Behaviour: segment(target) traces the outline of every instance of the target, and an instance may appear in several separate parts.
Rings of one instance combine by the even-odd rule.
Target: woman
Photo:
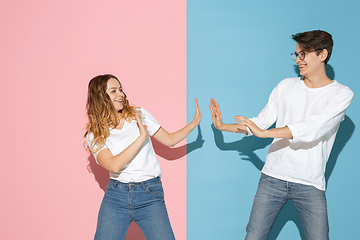
[[[125,239],[130,223],[134,220],[142,231],[147,240],[168,240],[175,239],[169,220],[164,200],[164,195],[160,178],[161,174],[160,166],[154,151],[149,135],[166,146],[173,146],[183,140],[200,122],[202,115],[199,110],[197,101],[195,98],[196,112],[193,121],[183,128],[174,133],[168,133],[146,109],[130,106],[120,82],[115,76],[108,74],[95,77],[90,81],[88,88],[87,111],[89,121],[87,125],[86,141],[97,162],[110,172],[110,181],[108,185],[99,211],[97,228],[95,236],[95,240]]]

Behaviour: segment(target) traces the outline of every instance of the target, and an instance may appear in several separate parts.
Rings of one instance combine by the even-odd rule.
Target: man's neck
[[[303,77],[304,82],[307,87],[312,88],[319,88],[327,85],[332,83],[333,81],[329,78],[327,76],[325,71],[325,67],[323,70],[321,70],[318,72],[304,76]]]

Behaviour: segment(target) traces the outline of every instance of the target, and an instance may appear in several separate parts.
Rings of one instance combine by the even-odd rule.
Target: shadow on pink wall
[[[153,144],[154,149],[156,154],[167,160],[171,161],[179,159],[183,157],[187,154],[197,149],[202,147],[204,142],[202,135],[200,126],[197,127],[198,134],[197,139],[194,141],[185,145],[178,147],[171,148],[163,145],[153,138],[151,139]],[[94,175],[94,177],[98,184],[101,189],[105,192],[107,184],[110,180],[108,171],[96,163],[96,161],[91,153],[88,158],[88,163],[87,170]],[[127,233],[126,240],[146,240],[142,233],[140,229],[136,224],[137,223],[132,222]]]
[[[200,126],[197,127],[198,134],[197,139],[194,141],[185,145],[179,147],[171,148],[163,145],[153,138],[152,139],[153,146],[156,153],[158,155],[167,160],[171,161],[176,160],[197,149],[202,147],[204,143],[203,137],[202,135]]]

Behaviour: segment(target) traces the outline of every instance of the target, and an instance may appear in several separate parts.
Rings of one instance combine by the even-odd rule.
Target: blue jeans
[[[164,195],[162,185],[160,178],[155,178],[139,183],[124,183],[111,179],[107,186],[103,200],[99,211],[97,227],[94,240],[118,240],[125,239],[130,223],[134,220],[141,230],[147,240],[171,240],[175,239],[170,223],[164,200]]]
[[[303,226],[305,237],[308,240],[325,240],[329,239],[328,234],[329,230],[326,199],[325,192],[318,189],[312,186],[305,185],[281,180],[262,174],[259,183],[257,192],[255,196],[249,222],[246,228],[246,240],[263,240],[267,239],[268,235],[277,216],[281,209],[288,200],[290,200],[295,204]]]

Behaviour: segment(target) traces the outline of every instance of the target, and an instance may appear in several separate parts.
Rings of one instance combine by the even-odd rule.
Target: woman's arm
[[[195,97],[195,104],[196,110],[194,118],[190,123],[181,129],[173,133],[169,133],[162,127],[160,127],[158,131],[153,135],[154,138],[165,146],[172,147],[187,137],[191,132],[194,128],[200,124],[202,114],[200,113],[197,99]]]
[[[225,131],[237,133],[242,133],[247,134],[247,129],[246,127],[236,123],[232,124],[225,124],[223,123],[221,113],[220,108],[216,101],[212,98],[211,98],[209,106],[212,114],[212,117],[213,123],[215,127],[216,128],[222,131]]]
[[[113,156],[109,149],[105,148],[98,153],[97,158],[98,163],[106,169],[113,172],[117,172],[121,170],[124,166],[130,163],[140,151],[145,141],[148,139],[149,135],[146,126],[143,125],[139,115],[136,112],[136,119],[140,132],[140,136],[130,145],[123,151],[117,155]]]

